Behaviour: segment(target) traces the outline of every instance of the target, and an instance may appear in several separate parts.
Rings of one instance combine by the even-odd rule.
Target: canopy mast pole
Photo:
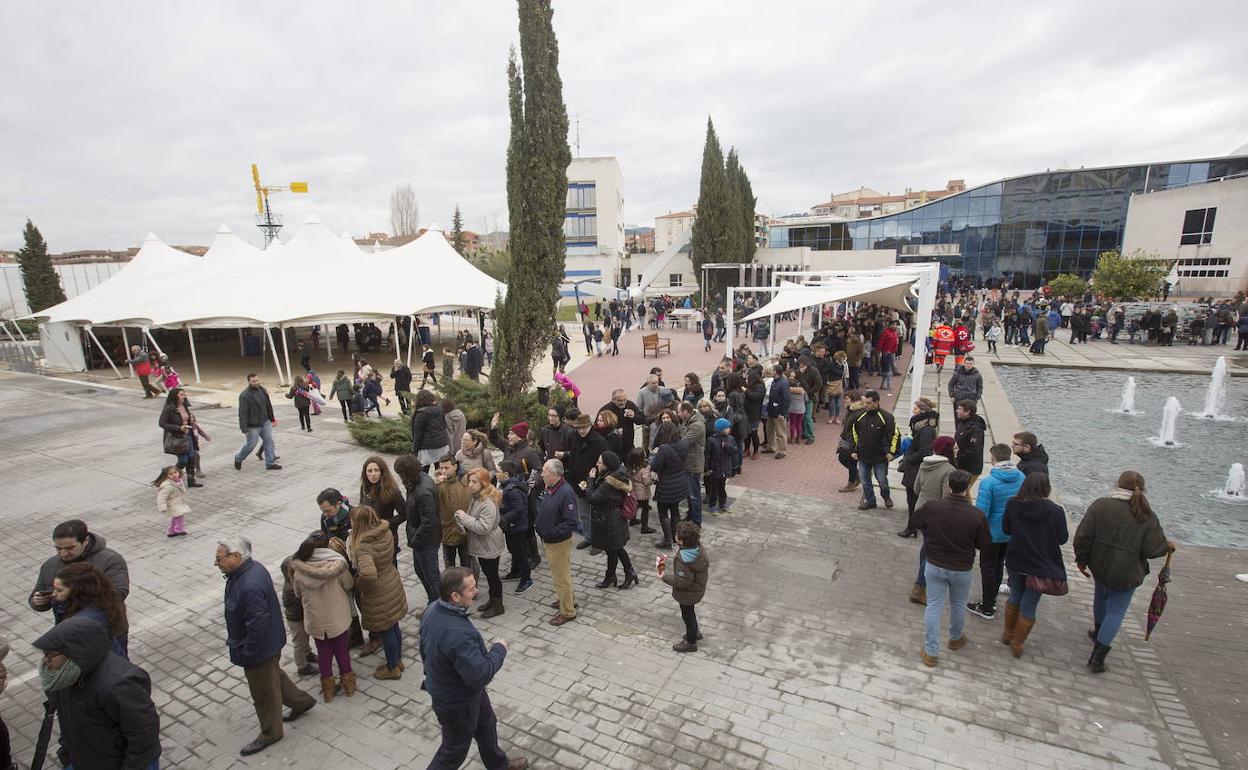
[[[283,341],[283,351],[286,368],[286,375],[287,384],[293,384],[293,376],[291,372],[290,361],[287,338],[286,327],[282,325],[278,325]]]
[[[729,357],[733,357],[734,334],[735,288],[734,286],[727,287],[726,302],[726,342],[725,355]]]
[[[119,379],[123,379],[122,375],[105,349],[93,331],[91,324],[86,324],[83,328],[91,339],[96,345]]]
[[[282,370],[271,331],[270,325],[266,323],[264,326],[264,330],[269,344],[268,346],[272,355],[279,380],[283,377]]]
[[[10,339],[12,341],[20,346],[24,344],[31,354],[33,358],[38,358],[37,352],[29,342],[22,334],[23,342],[19,342],[17,338],[15,338],[9,330],[6,322],[0,320],[0,326],[3,326],[5,333]],[[17,328],[17,324],[14,320],[13,323],[14,327]],[[18,328],[19,335],[21,333],[20,327]]]
[[[143,326],[142,329],[143,332],[151,342],[160,356],[165,356],[164,350],[162,350],[147,326]]]
[[[195,375],[195,380],[198,385],[201,381],[200,371],[199,369],[192,328],[188,325],[186,327],[190,345],[190,349]]]
[[[413,338],[418,332],[418,324],[416,316],[414,314],[410,316],[411,323],[408,335],[407,348],[406,364],[410,370],[412,356]]]
[[[133,366],[129,361],[131,357],[131,348],[128,339],[126,329],[123,325],[121,328],[123,339],[123,344],[125,352],[127,364],[131,377],[135,377]]]

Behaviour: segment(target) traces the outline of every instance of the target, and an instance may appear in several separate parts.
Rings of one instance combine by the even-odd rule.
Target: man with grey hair
[[[559,610],[549,621],[551,625],[560,626],[576,617],[576,606],[571,577],[571,537],[577,526],[577,497],[564,478],[564,465],[559,459],[550,459],[542,466],[541,474],[545,487],[539,501],[535,524],[536,532],[544,543],[554,585],[559,599],[551,606]]]
[[[230,661],[243,669],[261,727],[261,735],[241,749],[241,756],[253,755],[283,738],[283,721],[293,721],[316,704],[314,698],[296,687],[279,665],[280,655],[286,641],[283,617],[271,576],[265,567],[251,558],[251,542],[242,536],[219,540],[214,562],[226,579],[224,607]],[[290,706],[291,711],[283,719],[282,706]]]

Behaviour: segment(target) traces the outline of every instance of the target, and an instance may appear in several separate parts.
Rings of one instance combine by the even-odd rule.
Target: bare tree
[[[397,236],[414,235],[419,231],[419,213],[417,200],[411,183],[399,186],[392,191],[389,202],[391,227],[393,235]]]

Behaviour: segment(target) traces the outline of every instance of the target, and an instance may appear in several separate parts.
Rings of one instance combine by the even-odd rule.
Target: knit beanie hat
[[[527,436],[529,431],[529,424],[526,422],[520,422],[510,427],[509,432],[513,433],[523,440],[527,440]]]
[[[715,421],[714,426],[714,431],[719,432],[731,427],[731,422],[726,419],[721,417]]]
[[[619,457],[613,452],[607,451],[602,453],[601,460],[608,472],[613,472],[619,468],[621,464]]]
[[[932,444],[933,453],[952,459],[955,441],[952,437],[946,436],[940,436],[935,439]]]

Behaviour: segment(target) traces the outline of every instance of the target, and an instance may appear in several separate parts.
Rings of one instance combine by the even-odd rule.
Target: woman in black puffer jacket
[[[670,549],[675,526],[679,518],[679,503],[689,497],[689,487],[683,464],[689,450],[688,443],[681,439],[680,429],[676,424],[669,422],[660,425],[656,434],[656,448],[650,462],[651,471],[657,478],[654,497],[664,538],[655,544],[655,548]]]
[[[414,401],[414,410],[411,422],[412,454],[416,455],[425,470],[443,456],[450,453],[450,444],[446,428],[445,414],[433,393],[422,388],[416,395]]]
[[[638,582],[638,577],[633,568],[625,547],[630,537],[629,522],[621,516],[621,505],[632,488],[629,471],[614,452],[608,451],[602,453],[594,469],[590,471],[591,477],[588,498],[591,508],[591,544],[607,553],[606,577],[596,587],[603,589],[617,584],[616,569],[617,562],[623,566],[625,577],[620,589],[626,589]]]
[[[921,397],[913,404],[910,425],[911,441],[899,463],[903,474],[902,484],[906,491],[908,508],[908,519],[906,528],[896,534],[901,537],[916,537],[917,531],[913,526],[916,502],[918,498],[916,483],[918,472],[924,458],[932,454],[932,444],[939,432],[939,416],[929,398]]]

